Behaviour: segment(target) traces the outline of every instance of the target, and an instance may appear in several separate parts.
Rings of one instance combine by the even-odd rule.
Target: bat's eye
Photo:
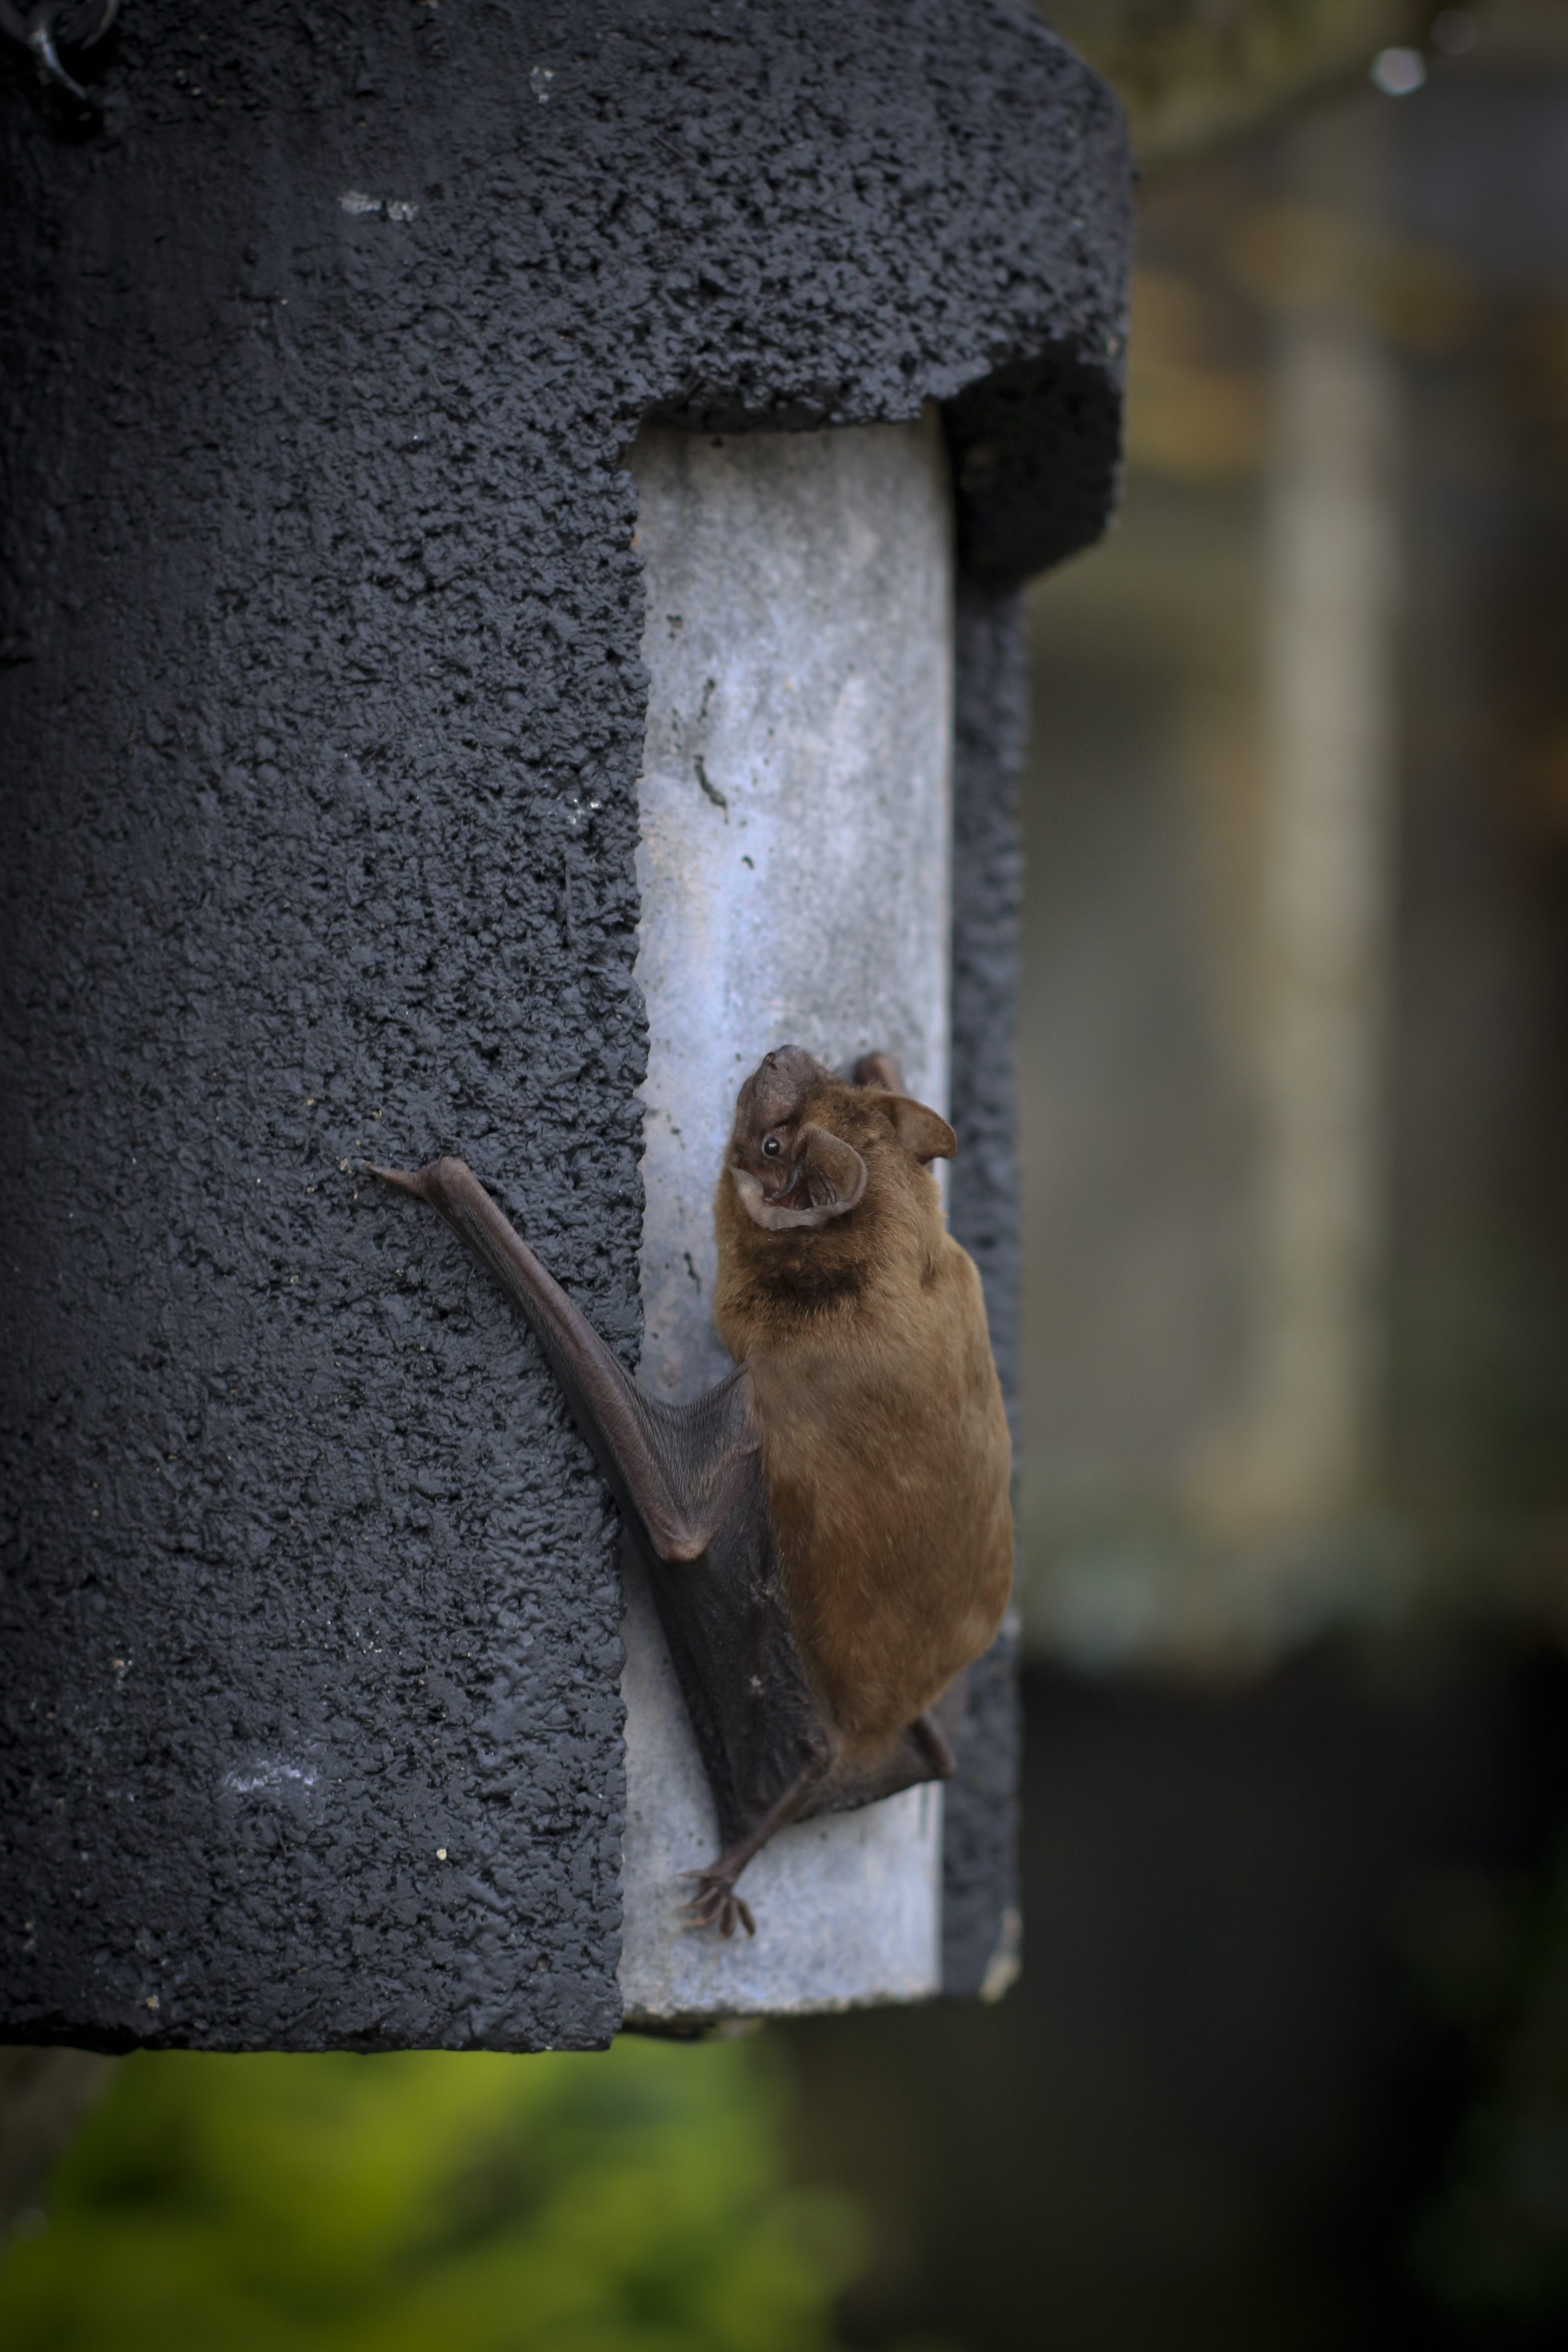
[[[763,1140],[763,1149],[765,1155],[771,1157],[777,1157],[781,1151],[782,1146],[779,1139],[774,1136],[769,1136]]]

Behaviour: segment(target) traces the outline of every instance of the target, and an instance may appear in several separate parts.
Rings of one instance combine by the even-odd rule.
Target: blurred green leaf
[[[1531,2329],[1527,2340],[1561,2342],[1568,2313],[1568,1851],[1563,1852],[1516,1932],[1514,1981],[1500,2010],[1480,2095],[1457,2140],[1446,2184],[1423,2218],[1413,2245],[1417,2271],[1443,2302],[1476,2321],[1505,2319]]]
[[[128,2063],[58,2174],[46,2234],[15,2248],[0,2277],[0,2341],[18,2352],[828,2352],[833,2297],[857,2267],[860,2232],[847,2202],[790,2188],[780,2154],[781,2090],[764,2048],[753,2043],[680,2046],[625,2040],[605,2055],[139,2056]]]

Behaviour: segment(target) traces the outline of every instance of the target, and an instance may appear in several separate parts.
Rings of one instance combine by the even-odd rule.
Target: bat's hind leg
[[[751,1831],[730,1845],[712,1864],[701,1871],[685,1874],[696,1883],[686,1906],[695,1925],[717,1927],[721,1937],[731,1937],[738,1923],[752,1937],[756,1927],[749,1905],[734,1892],[737,1879],[764,1843],[799,1812],[822,1780],[829,1759],[826,1756],[808,1764]]]

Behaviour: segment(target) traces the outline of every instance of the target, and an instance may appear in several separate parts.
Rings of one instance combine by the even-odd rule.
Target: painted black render
[[[1012,1420],[1017,1393],[1020,1271],[1013,1073],[1022,868],[1015,796],[1025,748],[1027,699],[1022,596],[971,583],[961,583],[956,604],[953,887],[951,1021],[951,1116],[962,1147],[950,1172],[950,1226],[982,1272],[994,1355]],[[955,1745],[958,1771],[943,1793],[943,1984],[950,1995],[994,1990],[1018,1938],[1014,1864],[1020,1743],[1016,1631],[1009,1625],[970,1673],[965,1709]]]
[[[6,278],[3,335],[4,1155],[3,1841],[0,2033],[93,2045],[598,2047],[616,2031],[622,1781],[614,1511],[541,1360],[484,1276],[357,1172],[360,1160],[462,1152],[628,1363],[638,1347],[640,1009],[633,987],[642,596],[626,446],[645,416],[735,429],[902,419],[945,402],[981,668],[1007,635],[1002,591],[1095,535],[1111,499],[1128,216],[1126,153],[1113,101],[1024,8],[997,0],[595,0],[467,8],[373,0],[133,0],[101,53],[102,129],[61,115],[18,61],[0,89]],[[984,1262],[1004,1350],[1011,1258],[1005,1007],[1011,877],[1003,717],[960,766],[956,1226]],[[968,1780],[953,1796],[952,1981],[967,1986],[1006,1895],[1005,1775],[989,1745],[1012,1706],[1002,1673],[984,1685]]]

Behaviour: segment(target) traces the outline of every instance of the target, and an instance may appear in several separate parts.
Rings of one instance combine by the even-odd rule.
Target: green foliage
[[[141,2055],[129,2062],[56,2176],[47,2233],[14,2250],[0,2277],[0,2339],[10,2352],[826,2352],[835,2340],[828,2311],[858,2252],[853,2214],[841,2201],[790,2189],[780,2153],[780,2084],[757,2043],[678,2045],[625,2040],[605,2055]]]
[[[1498,1981],[1492,2000],[1480,2095],[1458,2137],[1445,2189],[1425,2216],[1414,2246],[1418,2271],[1441,2300],[1477,2323],[1504,2324],[1509,2341],[1562,2343],[1568,2320],[1568,1852],[1563,1852],[1515,1927],[1511,1966],[1486,1972]]]

